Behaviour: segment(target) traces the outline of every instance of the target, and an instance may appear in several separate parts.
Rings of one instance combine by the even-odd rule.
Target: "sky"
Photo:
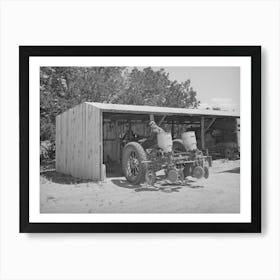
[[[197,92],[197,99],[202,102],[200,108],[203,108],[216,106],[221,107],[222,110],[231,110],[240,111],[240,67],[160,67],[165,69],[169,74],[170,79],[180,82],[190,79],[193,90]],[[159,67],[151,67],[155,70],[159,70]]]

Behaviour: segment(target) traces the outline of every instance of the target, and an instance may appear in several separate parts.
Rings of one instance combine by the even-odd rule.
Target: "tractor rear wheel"
[[[147,163],[143,163],[143,161],[147,161],[147,156],[145,151],[141,145],[139,143],[135,142],[130,142],[124,147],[122,157],[122,165],[123,173],[126,178],[130,183],[135,184],[139,184],[145,181],[145,176],[147,169]]]

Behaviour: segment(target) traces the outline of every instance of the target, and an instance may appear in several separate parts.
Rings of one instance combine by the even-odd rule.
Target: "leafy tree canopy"
[[[85,101],[92,102],[117,103],[122,104],[147,105],[171,107],[190,108],[197,108],[199,104],[196,94],[192,87],[189,79],[183,82],[174,81],[169,78],[169,74],[163,69],[155,70],[150,67],[145,68],[113,67],[40,67],[40,120],[41,124],[40,131],[40,135],[41,141],[48,140],[54,143],[55,135],[55,117],[66,110]]]

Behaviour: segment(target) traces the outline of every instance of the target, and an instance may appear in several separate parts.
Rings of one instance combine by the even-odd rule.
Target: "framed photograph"
[[[221,232],[261,232],[261,46],[19,46],[20,110],[20,232],[125,232],[146,233]]]

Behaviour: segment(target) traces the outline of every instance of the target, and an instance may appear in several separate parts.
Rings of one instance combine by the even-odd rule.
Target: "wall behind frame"
[[[149,1],[135,2],[105,1],[101,2],[85,1],[9,1],[0,1],[1,83],[0,119],[1,123],[0,230],[0,278],[4,280],[11,279],[175,279],[266,279],[280,280],[279,265],[279,225],[280,221],[279,166],[279,111],[279,51],[280,47],[279,0],[253,1]],[[263,234],[220,234],[140,235],[70,234],[18,234],[19,209],[18,188],[19,177],[18,168],[18,111],[10,108],[18,108],[18,45],[32,45],[176,45],[241,45],[260,44],[263,48],[262,100],[263,186]]]

